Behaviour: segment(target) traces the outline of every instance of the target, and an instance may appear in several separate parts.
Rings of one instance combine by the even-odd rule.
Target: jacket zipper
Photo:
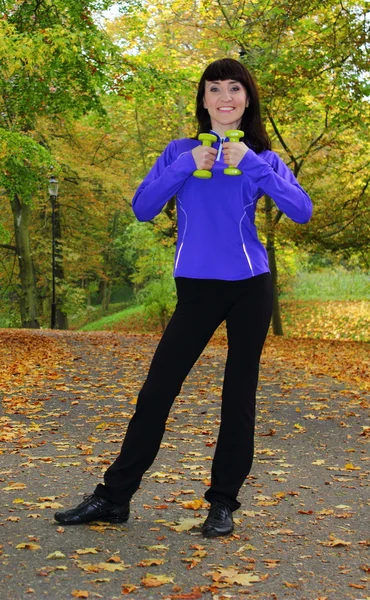
[[[210,130],[210,133],[212,133],[216,135],[219,138],[220,142],[216,159],[216,161],[219,161],[220,159],[222,148],[223,143],[225,142],[226,138],[222,137],[216,132],[214,130]]]
[[[220,138],[220,143],[216,159],[216,161],[219,161],[220,159],[222,149],[223,145],[223,142],[227,139],[225,138]]]

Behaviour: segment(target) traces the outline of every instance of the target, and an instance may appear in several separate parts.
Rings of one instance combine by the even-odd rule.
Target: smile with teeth
[[[217,109],[220,111],[223,112],[230,112],[235,109],[232,107],[221,107]]]

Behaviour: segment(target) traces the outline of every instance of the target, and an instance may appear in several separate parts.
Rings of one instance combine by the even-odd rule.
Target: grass
[[[300,273],[287,293],[282,295],[280,301],[284,333],[288,337],[312,338],[334,340],[370,341],[370,279],[368,274],[360,272],[349,272],[337,267],[336,271],[328,269],[319,272],[307,273]],[[97,331],[102,330],[137,333],[162,333],[160,323],[146,317],[143,306],[132,306],[78,327],[82,331]],[[224,324],[221,324],[219,333],[224,332]]]
[[[370,274],[365,272],[355,271],[348,271],[338,266],[336,269],[327,269],[315,272],[302,272],[298,274],[289,291],[282,295],[282,299],[288,299],[324,301],[370,300]]]
[[[143,314],[143,306],[133,306],[117,312],[103,317],[95,321],[88,323],[78,329],[84,331],[88,331],[107,330],[116,329],[115,326],[119,324],[123,325],[126,322],[128,325],[132,319],[130,318]]]

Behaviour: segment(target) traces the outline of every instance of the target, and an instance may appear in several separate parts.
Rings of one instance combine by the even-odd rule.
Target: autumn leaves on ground
[[[0,587],[2,599],[122,598],[217,599],[236,598],[313,600],[364,599],[370,597],[370,581],[368,512],[369,461],[368,444],[370,438],[369,409],[370,376],[368,343],[269,337],[264,350],[259,383],[255,461],[240,495],[241,509],[234,514],[236,526],[232,537],[210,541],[201,537],[200,526],[208,511],[202,496],[209,482],[210,468],[219,426],[221,389],[227,346],[222,326],[193,368],[172,408],[158,458],[146,474],[131,504],[131,519],[121,527],[102,523],[64,529],[52,520],[56,508],[75,506],[84,493],[90,493],[116,455],[160,335],[123,332],[92,333],[0,330],[2,413],[0,417],[2,507],[0,511],[2,565]]]

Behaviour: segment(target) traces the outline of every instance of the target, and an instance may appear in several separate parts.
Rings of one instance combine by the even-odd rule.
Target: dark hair
[[[208,111],[204,108],[203,103],[205,91],[205,82],[231,79],[237,81],[242,84],[246,91],[249,99],[249,104],[244,113],[239,127],[245,134],[244,142],[257,153],[267,150],[271,150],[271,142],[262,122],[259,97],[256,83],[247,68],[240,62],[234,59],[228,58],[224,58],[212,62],[205,70],[199,82],[196,100],[196,117],[198,121],[198,129],[197,134],[209,132],[211,128],[211,121]]]

